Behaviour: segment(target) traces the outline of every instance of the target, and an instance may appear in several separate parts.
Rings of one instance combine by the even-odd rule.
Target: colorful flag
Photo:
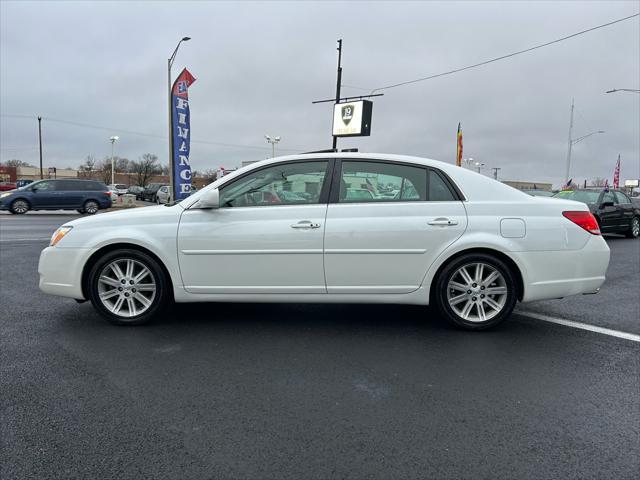
[[[190,145],[190,113],[188,95],[188,88],[196,80],[191,74],[185,67],[176,79],[172,88],[172,111],[173,173],[172,171],[174,191],[172,199],[180,200],[189,196],[191,190],[192,174],[189,161]]]
[[[620,155],[619,153],[616,166],[614,171],[613,184],[613,188],[615,189],[619,189],[619,185],[620,167]]]
[[[460,121],[458,125],[457,136],[457,146],[456,161],[456,165],[460,167],[462,165],[463,147],[463,137],[461,127],[461,125]]]
[[[561,190],[572,190],[571,186],[572,182],[572,178],[566,182],[566,184],[561,187]]]

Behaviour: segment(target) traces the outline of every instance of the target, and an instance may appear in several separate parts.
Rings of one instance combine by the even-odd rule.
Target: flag
[[[571,190],[572,178],[568,180],[565,185],[562,186],[561,190]]]
[[[609,188],[608,179],[605,180],[604,188],[604,192],[608,193],[609,192]]]
[[[620,167],[620,155],[619,153],[616,166],[614,171],[613,184],[613,188],[615,189],[619,189],[619,185]]]
[[[457,132],[457,146],[456,161],[456,165],[460,167],[462,165],[463,147],[463,137],[461,128],[461,124],[459,121]]]
[[[172,88],[172,141],[173,171],[170,172],[173,177],[174,192],[172,192],[172,198],[176,200],[180,200],[189,196],[191,190],[192,174],[189,161],[190,145],[190,115],[188,95],[188,88],[196,80],[185,67],[176,79]]]

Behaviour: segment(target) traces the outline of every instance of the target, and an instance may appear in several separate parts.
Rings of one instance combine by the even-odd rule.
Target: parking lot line
[[[636,342],[640,342],[640,335],[620,331],[596,326],[579,322],[573,321],[538,313],[520,310],[516,310],[514,314],[539,320],[557,324],[570,327],[589,331],[606,335],[630,340]]]
[[[48,241],[52,237],[48,236],[50,237],[29,238],[22,238],[4,239],[0,239],[0,243],[17,243],[27,241]]]

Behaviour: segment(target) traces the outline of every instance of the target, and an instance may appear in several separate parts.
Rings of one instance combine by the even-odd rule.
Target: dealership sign
[[[333,136],[339,137],[360,136],[369,136],[371,128],[372,102],[365,100],[360,101],[335,104],[334,108],[333,123]]]
[[[173,147],[172,151],[173,159],[173,181],[174,191],[172,197],[177,200],[183,199],[189,196],[191,189],[191,182],[192,174],[189,160],[191,131],[190,130],[190,115],[188,93],[188,88],[196,79],[184,68],[173,84],[172,93],[172,141]]]

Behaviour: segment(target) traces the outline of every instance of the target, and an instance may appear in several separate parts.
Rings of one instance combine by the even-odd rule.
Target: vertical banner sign
[[[620,155],[619,153],[616,166],[614,171],[613,184],[613,188],[615,189],[619,189],[620,166]]]
[[[172,88],[172,117],[173,167],[173,179],[174,191],[172,197],[176,200],[180,200],[189,196],[191,189],[191,182],[192,174],[189,161],[191,128],[190,127],[190,113],[188,95],[188,88],[196,80],[185,67],[175,81]]]
[[[456,140],[457,144],[456,155],[456,165],[460,167],[462,165],[463,147],[463,142],[462,135],[461,124],[459,121]]]

